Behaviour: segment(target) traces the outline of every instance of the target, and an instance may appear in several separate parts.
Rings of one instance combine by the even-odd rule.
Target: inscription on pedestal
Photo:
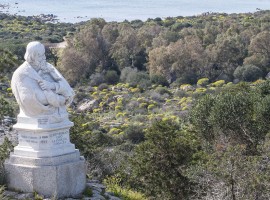
[[[34,148],[37,147],[51,147],[55,146],[64,145],[70,143],[69,136],[69,129],[65,129],[63,130],[53,131],[49,133],[45,134],[43,133],[41,134],[28,132],[23,132],[19,133],[19,145],[22,146],[29,146]]]
[[[44,125],[48,124],[48,120],[49,122],[48,118],[41,118],[39,119],[38,120],[38,124],[40,125]]]
[[[66,136],[67,132],[65,131],[61,131],[63,132],[58,132],[51,135],[52,139],[52,143],[55,145],[66,144],[68,142],[68,138]]]

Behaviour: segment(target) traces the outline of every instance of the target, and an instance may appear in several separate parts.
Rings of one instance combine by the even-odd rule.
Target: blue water
[[[164,17],[186,16],[197,15],[206,12],[219,12],[234,13],[253,12],[257,9],[270,10],[270,0],[87,0],[11,0],[1,0],[0,4],[4,4],[9,5],[6,9],[0,8],[0,11],[15,14],[29,16],[43,14],[53,14],[58,16],[59,21],[66,22],[75,22],[84,21],[92,18],[99,17],[103,18],[107,21],[122,21],[126,19],[130,21],[131,20],[139,19],[144,21],[149,18]]]

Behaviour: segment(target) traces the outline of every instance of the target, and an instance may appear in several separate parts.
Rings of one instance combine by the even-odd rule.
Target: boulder
[[[93,100],[89,100],[83,103],[78,107],[78,111],[82,111],[80,112],[88,110],[92,110],[98,107],[99,106],[99,102],[95,99]]]

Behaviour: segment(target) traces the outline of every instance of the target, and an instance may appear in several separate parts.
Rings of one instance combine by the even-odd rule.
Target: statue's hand
[[[55,90],[56,88],[55,84],[45,80],[42,80],[38,81],[38,83],[42,90]]]

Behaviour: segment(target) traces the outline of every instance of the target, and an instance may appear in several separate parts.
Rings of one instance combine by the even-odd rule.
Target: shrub
[[[219,80],[211,84],[211,86],[218,87],[222,87],[225,83],[225,81],[223,80]]]
[[[103,83],[98,86],[98,90],[103,91],[104,89],[108,89],[110,87],[105,83]]]
[[[122,82],[127,82],[127,79],[130,74],[137,73],[137,69],[129,67],[124,67],[126,68],[122,69],[120,79]]]
[[[100,73],[94,73],[96,74],[92,74],[90,77],[90,86],[97,86],[101,84],[106,82],[104,75]]]
[[[180,89],[186,92],[189,91],[193,91],[195,88],[189,84],[182,84],[184,85],[180,85]]]
[[[104,181],[105,186],[106,184],[107,190],[107,191],[112,192],[114,195],[119,197],[124,200],[147,200],[147,198],[143,194],[136,191],[134,191],[128,188],[122,186],[121,183],[121,179],[117,177],[113,176],[109,177],[107,177]]]
[[[52,43],[59,43],[63,41],[63,38],[61,36],[57,35],[52,35],[54,36],[49,37],[47,40]]]
[[[107,71],[105,75],[105,79],[108,84],[117,84],[119,82],[119,78],[120,78],[116,71],[112,70],[108,70],[110,71]]]
[[[181,75],[182,76],[175,81],[180,85],[183,84],[196,84],[197,82],[197,75],[193,72],[188,72],[190,73],[185,73]]]
[[[150,110],[154,109],[156,106],[153,104],[149,104],[151,105],[148,105],[147,109]]]
[[[141,188],[143,192],[150,196],[154,197],[154,199],[188,199],[191,184],[183,173],[184,168],[188,166],[192,161],[192,156],[196,151],[198,143],[195,134],[191,133],[180,128],[180,125],[175,122],[169,121],[159,121],[154,123],[146,132],[146,140],[137,146],[134,154],[131,159],[132,176],[131,180],[134,185],[138,184],[138,188]]]
[[[239,79],[239,80],[251,82],[255,81],[260,78],[262,77],[262,70],[256,66],[254,65],[246,65],[242,66],[238,66],[234,72],[233,74],[235,78]]]
[[[162,95],[164,94],[168,94],[171,95],[171,93],[167,88],[163,87],[157,87],[155,90],[156,92]]]
[[[120,80],[126,83],[130,83],[128,84],[132,87],[134,87],[138,86],[139,88],[143,88],[143,89],[147,88],[152,85],[151,84],[150,78],[148,74],[146,72],[138,71],[137,70],[130,67],[125,67],[121,72]]]
[[[0,185],[2,185],[6,184],[6,173],[4,168],[4,164],[5,160],[9,157],[11,150],[12,152],[14,147],[13,144],[11,142],[11,140],[10,142],[6,136],[4,139],[4,141],[0,146]],[[1,186],[0,189],[2,189]],[[1,194],[1,191],[0,193]],[[1,195],[0,196],[1,198]]]
[[[124,135],[125,133],[125,138],[131,141],[132,143],[137,144],[143,141],[144,141],[144,131],[142,127],[137,125],[130,125],[126,130],[125,128]]]
[[[165,77],[161,75],[155,74],[150,77],[152,83],[155,84],[165,86],[169,86],[169,83]]]
[[[13,117],[14,115],[14,110],[10,103],[5,99],[1,97],[0,98],[0,119],[3,119],[4,116],[8,116]]]
[[[209,79],[207,78],[202,78],[198,80],[197,83],[198,86],[203,86],[203,87],[209,84]]]
[[[136,72],[138,73],[134,73],[130,74],[127,78],[127,82],[131,85],[130,86],[136,87],[134,86],[139,86],[137,87],[145,89],[148,88],[150,85],[151,87],[151,82],[148,74],[144,72]]]

